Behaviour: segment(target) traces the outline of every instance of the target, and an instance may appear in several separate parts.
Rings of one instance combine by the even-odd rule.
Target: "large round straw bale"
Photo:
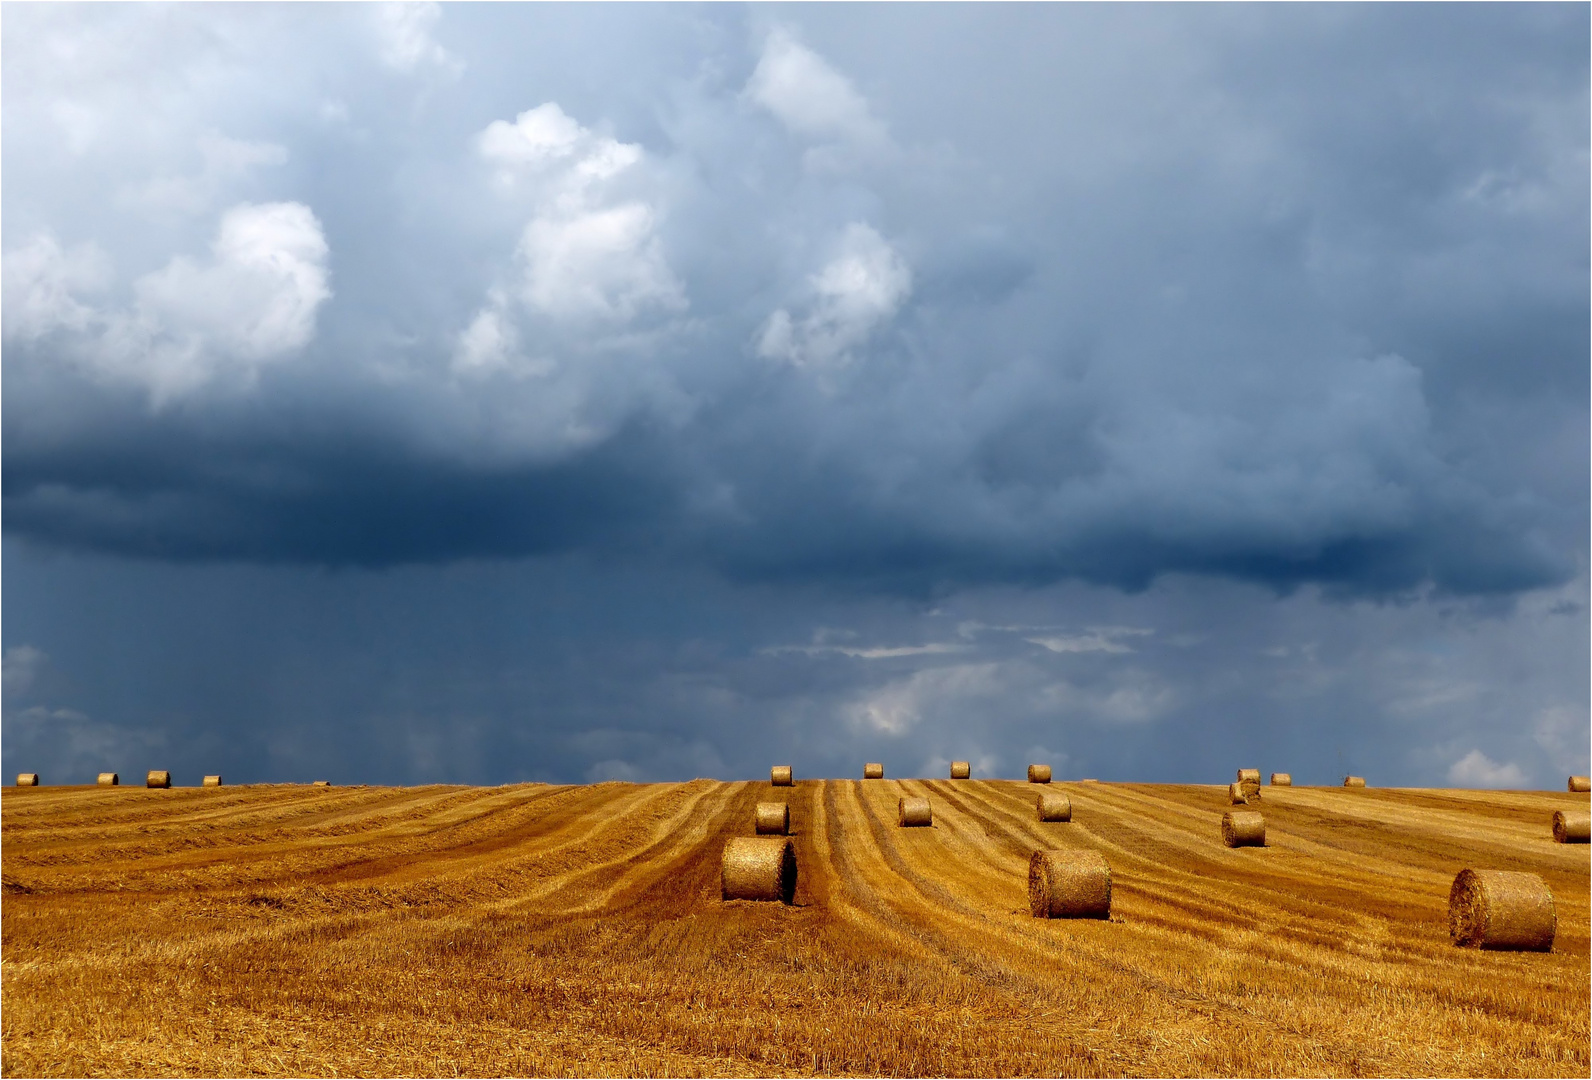
[[[791,903],[796,888],[797,868],[793,842],[787,838],[775,837],[738,837],[727,840],[723,853],[721,876],[721,895],[724,900],[764,900]]]
[[[1265,846],[1265,825],[1263,816],[1260,812],[1246,811],[1234,811],[1223,814],[1221,825],[1223,841],[1230,848],[1245,846]]]
[[[925,827],[932,826],[932,811],[930,800],[926,797],[907,796],[899,798],[898,807],[898,827]]]
[[[1042,822],[1071,822],[1071,810],[1070,799],[1068,795],[1047,791],[1039,794],[1037,802],[1038,819]]]
[[[882,763],[866,763],[864,769],[864,779],[883,779],[884,775],[884,768]]]
[[[1046,918],[1066,917],[1108,919],[1110,914],[1111,888],[1110,869],[1104,857],[1097,852],[1088,850],[1042,849],[1034,852],[1030,860],[1028,885],[1031,911],[1035,917]]]
[[[1235,782],[1229,785],[1228,792],[1228,796],[1229,800],[1232,805],[1247,805],[1248,800],[1242,789],[1241,784]]]
[[[1587,843],[1592,840],[1592,813],[1585,811],[1556,811],[1553,817],[1553,833],[1555,841],[1559,843]]]
[[[953,761],[950,766],[950,779],[970,779],[970,764],[965,761]]]
[[[1526,872],[1463,869],[1456,877],[1450,891],[1449,918],[1451,938],[1455,945],[1493,949],[1551,951],[1556,928],[1556,918],[1552,894],[1543,877]]]
[[[785,765],[783,766],[772,766],[770,776],[770,782],[772,786],[793,786],[793,775],[791,766]]]
[[[202,787],[217,787],[222,786],[222,777],[218,774],[212,775],[204,775],[202,783]]]
[[[759,802],[756,807],[756,833],[760,835],[787,835],[789,831],[790,814],[788,803]]]
[[[17,775],[16,786],[21,787],[34,787],[39,786],[39,775],[36,773],[22,773]]]
[[[1351,776],[1346,776],[1342,785],[1347,788],[1362,788],[1366,787],[1366,782],[1363,777]]]
[[[1047,764],[1029,764],[1028,769],[1028,782],[1033,783],[1047,784],[1051,782],[1052,776],[1051,766]]]
[[[1236,778],[1239,783],[1250,781],[1258,784],[1260,780],[1260,771],[1257,769],[1238,769]]]
[[[1291,774],[1287,773],[1283,773],[1273,772],[1270,776],[1270,786],[1292,786]]]
[[[1592,791],[1592,778],[1585,776],[1570,776],[1568,782],[1568,791],[1575,792],[1583,793]]]
[[[146,777],[146,788],[168,788],[172,785],[169,771],[161,770],[149,770]]]
[[[96,784],[102,786],[119,786],[119,774],[112,772],[100,772],[97,777]]]
[[[312,786],[319,787],[331,787],[330,782],[326,780],[317,780],[312,782]]]

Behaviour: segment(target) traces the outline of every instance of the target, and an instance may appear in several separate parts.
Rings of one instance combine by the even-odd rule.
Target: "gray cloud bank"
[[[487,748],[521,730],[569,732],[549,775],[644,768],[594,732],[647,730],[672,771],[729,767],[732,717],[822,715],[837,746],[932,729],[936,699],[1034,717],[1034,728],[991,739],[991,762],[1043,745],[1039,717],[1061,711],[1152,726],[1175,714],[1251,732],[1266,708],[1198,690],[1168,627],[1232,602],[1237,625],[1264,625],[1272,602],[1349,640],[1355,618],[1390,642],[1463,623],[1514,656],[1509,627],[1568,625],[1584,641],[1588,497],[1588,10],[1583,6],[993,7],[11,6],[4,41],[4,519],[12,647],[37,671],[96,668],[38,587],[120,565],[135,609],[157,568],[127,569],[126,557],[194,569],[162,586],[197,619],[210,607],[186,580],[273,581],[283,600],[237,643],[264,642],[326,581],[356,582],[377,608],[460,566],[497,566],[505,593],[532,596],[523,560],[641,574],[632,600],[603,593],[605,610],[650,610],[676,577],[730,590],[640,649],[627,694],[704,663],[720,697],[684,697],[680,721],[587,723],[574,699],[534,721],[479,684],[455,721]],[[1436,779],[1505,780],[1550,766],[1428,721],[1399,767]],[[111,705],[73,705],[34,676],[7,716],[7,761],[22,736],[92,748]],[[1362,708],[1387,732],[1408,679],[1344,643],[1318,710]],[[1585,677],[1536,668],[1525,730],[1585,726]],[[988,610],[962,620],[1038,628],[946,636],[925,612],[1047,597],[1025,621]],[[410,703],[366,715],[448,715],[441,662],[394,640],[390,651],[434,672]],[[180,716],[247,707],[222,692],[123,725],[176,738]],[[751,596],[791,613],[732,648]],[[1474,685],[1456,730],[1482,732],[1503,707]],[[1271,687],[1275,668],[1235,643],[1221,661]],[[480,680],[557,680],[556,669],[507,660]],[[495,648],[548,649],[554,631],[500,628]],[[291,667],[335,700],[334,660]],[[813,635],[863,622],[895,613],[855,643]],[[1089,759],[1123,768],[1154,739]],[[479,777],[487,751],[439,769]],[[349,627],[327,656],[358,654],[360,633]],[[1352,670],[1382,697],[1343,697]],[[438,592],[418,610],[467,616]],[[1087,596],[1099,617],[1056,610]],[[766,689],[799,673],[808,691]]]

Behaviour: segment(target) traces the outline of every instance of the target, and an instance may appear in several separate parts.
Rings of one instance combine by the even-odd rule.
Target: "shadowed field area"
[[[1588,796],[1559,793],[1265,788],[1268,847],[1227,850],[1219,839],[1225,787],[1053,783],[1073,800],[1072,823],[1037,822],[1034,785],[1009,781],[803,781],[788,789],[700,780],[685,784],[478,788],[6,789],[2,802],[4,1075],[978,1074],[983,1075],[1588,1075],[1589,1069],[1588,846],[1552,843],[1552,812],[1587,808]],[[1559,928],[1552,954],[1474,952],[1449,945],[1446,896],[1455,873],[1465,867],[1536,871],[1552,886]],[[751,834],[756,801],[789,799],[800,873],[795,906],[719,900],[719,856],[726,837]],[[1114,891],[1111,921],[1036,920],[1027,913],[1026,868],[1035,847],[1095,848],[1111,863]],[[932,799],[934,828],[896,829],[896,799],[906,793]]]

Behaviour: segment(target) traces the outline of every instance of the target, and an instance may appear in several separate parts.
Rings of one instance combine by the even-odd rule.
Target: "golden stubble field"
[[[1071,824],[1035,821],[1035,786],[1011,781],[801,781],[792,789],[698,780],[687,784],[406,788],[6,789],[0,807],[4,888],[0,1064],[5,1075],[496,1075],[500,1074],[1461,1075],[1589,1075],[1589,847],[1554,845],[1547,827],[1554,809],[1587,808],[1585,794],[1267,787],[1268,848],[1227,850],[1218,837],[1224,787],[1053,783],[1074,802]],[[1553,887],[1559,936],[1551,954],[1475,952],[1450,946],[1446,920],[1448,886],[1463,866],[1536,871]],[[726,837],[751,834],[756,801],[789,799],[801,874],[795,906],[719,900],[719,857]],[[1038,846],[1095,848],[1110,861],[1115,888],[1111,921],[1034,920],[1026,907],[1026,861]],[[896,829],[896,799],[905,793],[933,799],[933,829]]]

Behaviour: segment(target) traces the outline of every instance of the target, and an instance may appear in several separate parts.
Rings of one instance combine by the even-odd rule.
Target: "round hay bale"
[[[787,803],[759,802],[756,807],[756,833],[760,835],[788,835],[790,820],[789,807]]]
[[[953,761],[950,766],[950,779],[970,779],[970,763],[965,761]]]
[[[1248,781],[1258,784],[1260,780],[1260,771],[1257,769],[1238,769],[1236,778],[1238,782],[1242,783]]]
[[[1568,791],[1575,793],[1583,793],[1592,791],[1592,778],[1585,776],[1570,776],[1568,782]]]
[[[1366,788],[1366,782],[1363,777],[1351,776],[1346,776],[1343,783],[1344,788]]]
[[[884,779],[884,768],[882,763],[866,763],[864,769],[864,779]]]
[[[1235,782],[1229,785],[1228,792],[1228,796],[1229,800],[1232,805],[1247,805],[1248,799],[1244,793],[1240,784]]]
[[[161,770],[150,770],[146,776],[146,788],[163,788],[171,787],[171,779],[169,771]]]
[[[792,902],[797,882],[797,866],[793,842],[787,838],[773,837],[738,837],[727,840],[723,853],[721,873],[721,894],[723,900],[748,900]]]
[[[1027,772],[1028,782],[1032,783],[1047,784],[1051,782],[1052,776],[1051,766],[1047,764],[1029,764]]]
[[[102,786],[119,786],[119,774],[112,772],[100,772],[97,777],[96,784]]]
[[[926,797],[905,796],[898,799],[898,827],[932,827],[932,811],[930,800]]]
[[[326,780],[317,780],[312,782],[312,786],[317,787],[331,787],[330,782]]]
[[[1535,873],[1464,869],[1456,876],[1450,892],[1449,919],[1451,938],[1455,945],[1488,949],[1551,951],[1556,929],[1556,917],[1552,893],[1542,877]]]
[[[222,777],[218,774],[213,775],[204,775],[202,783],[202,787],[217,787],[222,786]]]
[[[1228,848],[1247,846],[1265,846],[1265,825],[1263,816],[1260,812],[1246,811],[1234,811],[1223,814],[1221,825],[1223,841]]]
[[[1039,794],[1037,802],[1038,819],[1042,822],[1071,822],[1071,809],[1070,798],[1064,794],[1046,791]]]
[[[771,767],[770,780],[771,786],[793,786],[793,775],[791,766],[785,765]]]
[[[1110,866],[1099,852],[1086,850],[1042,849],[1034,852],[1030,860],[1028,884],[1031,913],[1037,918],[1109,918],[1111,898]]]
[[[34,787],[39,786],[39,775],[36,773],[22,773],[17,775],[16,786],[21,787]]]
[[[1291,774],[1273,772],[1270,776],[1270,786],[1292,786]]]
[[[1559,843],[1585,843],[1592,842],[1592,813],[1584,811],[1556,811],[1553,817],[1552,829],[1555,841]]]

